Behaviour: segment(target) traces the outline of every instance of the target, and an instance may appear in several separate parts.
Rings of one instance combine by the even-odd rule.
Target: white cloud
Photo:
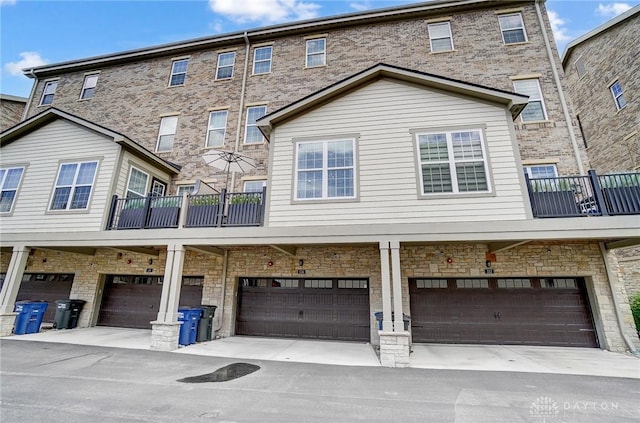
[[[19,54],[21,58],[19,61],[6,63],[5,66],[6,71],[15,76],[22,75],[22,69],[34,67],[44,65],[48,63],[48,61],[40,57],[39,53],[35,52],[23,52]]]
[[[217,20],[213,23],[209,24],[210,29],[214,32],[214,33],[219,34],[224,32],[224,27],[222,21],[218,20]]]
[[[568,23],[564,19],[560,18],[555,11],[548,10],[548,15],[552,31],[556,42],[561,42],[570,40],[572,37],[566,33],[568,29],[564,26]]]
[[[16,0],[0,0],[0,6],[10,5],[14,5],[16,4]]]
[[[360,1],[350,2],[348,6],[357,11],[362,11],[367,10],[371,8],[371,2],[368,0],[363,0],[365,1]]]
[[[598,7],[595,12],[600,16],[608,18],[612,18],[622,13],[623,13],[632,8],[632,6],[626,3],[616,3],[606,4],[599,3]]]
[[[287,20],[311,19],[317,16],[320,5],[302,0],[209,0],[209,6],[213,12],[223,15],[232,20],[238,23],[265,21],[269,23],[281,22]]]

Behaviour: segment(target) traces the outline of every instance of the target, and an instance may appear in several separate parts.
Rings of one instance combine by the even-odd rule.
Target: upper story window
[[[316,39],[306,40],[306,68],[322,66],[326,65],[326,38],[320,38]]]
[[[24,171],[24,167],[15,167],[11,168],[0,168],[0,213],[8,213],[12,211],[16,196]]]
[[[531,178],[556,178],[558,175],[556,165],[552,164],[543,164],[539,165],[530,165],[524,166],[524,170],[527,175]]]
[[[620,110],[626,106],[627,102],[625,98],[623,93],[623,89],[619,81],[617,81],[609,87],[612,94],[617,110]]]
[[[178,116],[168,116],[161,119],[159,132],[156,149],[157,152],[171,151],[173,147],[173,144],[177,127]]]
[[[98,162],[96,161],[91,161],[87,162],[65,163],[60,165],[55,184],[55,187],[49,210],[72,210],[87,209],[95,178]]]
[[[219,111],[214,111],[210,112],[206,143],[206,147],[218,147],[224,144],[225,135],[228,111],[224,110]]]
[[[431,52],[436,52],[449,51],[453,50],[453,43],[451,29],[449,22],[443,22],[439,23],[428,24],[428,28],[431,50]]]
[[[171,71],[169,86],[177,86],[184,85],[185,83],[186,76],[189,59],[182,59],[180,60],[173,61]]]
[[[505,44],[510,44],[526,42],[527,38],[521,13],[517,13],[513,14],[499,15],[499,22],[502,34],[502,37]]]
[[[528,104],[522,112],[521,115],[522,122],[543,121],[547,119],[546,111],[538,79],[524,79],[522,80],[516,80],[513,82],[515,91],[520,94],[527,95],[529,96]]]
[[[255,106],[251,107],[247,107],[247,111],[245,133],[245,144],[253,144],[262,143],[264,140],[263,136],[256,124],[256,121],[260,118],[266,115],[267,110],[266,106]]]
[[[578,76],[581,78],[586,74],[586,69],[585,64],[583,58],[580,58],[576,60],[575,65]]]
[[[232,78],[233,74],[234,65],[235,59],[235,52],[228,52],[226,53],[222,53],[218,55],[218,61],[216,73],[216,80],[223,79],[227,79]]]
[[[93,74],[91,75],[86,75],[84,81],[81,93],[80,99],[88,99],[93,97],[95,92],[96,87],[99,75],[97,74]]]
[[[244,192],[262,192],[264,187],[266,186],[266,180],[253,180],[249,181],[245,181],[244,184]]]
[[[163,182],[154,178],[152,181],[151,190],[151,195],[154,196],[164,196],[166,191],[167,185]]]
[[[343,139],[345,140],[310,141],[298,142],[296,146],[295,195],[295,200],[332,199],[356,199],[355,162],[355,139]]]
[[[132,166],[130,170],[129,178],[127,186],[126,197],[129,198],[142,198],[146,196],[147,188],[149,180],[149,175],[141,170],[136,168]]]
[[[421,186],[422,195],[449,193],[475,193],[490,192],[487,161],[482,131],[478,129],[468,130],[427,133],[416,134]]]
[[[47,105],[52,104],[54,98],[58,83],[57,79],[56,81],[50,81],[46,82],[43,92],[42,99],[41,97],[40,105]]]
[[[272,53],[272,47],[270,46],[255,48],[254,51],[253,75],[271,73]]]

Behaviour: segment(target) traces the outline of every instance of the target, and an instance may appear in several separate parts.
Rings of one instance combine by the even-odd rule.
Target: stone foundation
[[[385,332],[379,331],[380,345],[380,361],[382,366],[389,367],[409,367],[410,342],[410,333],[406,331],[404,332]]]
[[[178,349],[179,335],[180,328],[182,323],[180,322],[173,322],[169,323],[165,322],[153,321],[152,325],[151,344],[150,349],[160,351],[172,351]]]
[[[13,329],[16,319],[17,313],[9,313],[5,314],[0,314],[0,336],[8,336],[12,334]]]

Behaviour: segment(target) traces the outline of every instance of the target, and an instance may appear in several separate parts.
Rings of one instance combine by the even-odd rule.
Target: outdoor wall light
[[[122,253],[118,252],[116,256],[117,259],[122,259]]]
[[[449,264],[453,263],[453,259],[450,257],[448,257],[446,261],[447,261],[448,265]]]
[[[273,261],[270,261],[266,264],[270,267],[274,266],[273,265]]]
[[[302,259],[300,259],[298,263],[301,268],[304,264],[304,260]]]
[[[47,262],[47,258],[45,257],[43,258],[42,259],[42,263],[46,263]]]
[[[132,260],[131,259],[127,259],[126,262],[127,264],[131,264]]]
[[[485,262],[487,268],[490,268],[491,266],[491,262],[490,260],[486,260],[486,264]]]
[[[153,259],[151,258],[148,259],[148,264],[151,265],[153,264]]]

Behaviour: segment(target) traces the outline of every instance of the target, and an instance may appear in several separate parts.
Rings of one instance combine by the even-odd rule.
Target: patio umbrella
[[[228,186],[230,172],[235,172],[246,173],[247,171],[256,167],[255,161],[254,159],[234,151],[214,150],[210,150],[202,156],[206,164],[215,168],[222,170],[226,172],[226,179],[225,188],[229,187]]]

